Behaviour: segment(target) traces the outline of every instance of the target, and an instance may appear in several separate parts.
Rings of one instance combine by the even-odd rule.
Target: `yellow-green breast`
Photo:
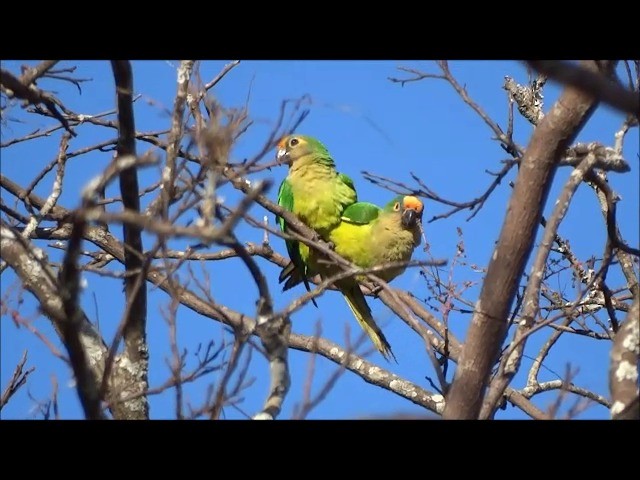
[[[310,158],[308,162],[300,158],[290,169],[288,177],[294,199],[293,212],[310,227],[316,230],[325,240],[330,230],[340,223],[340,219],[344,208],[356,201],[356,194],[354,190],[340,180],[335,169],[314,163]]]
[[[411,259],[414,248],[421,242],[418,230],[407,230],[402,227],[400,213],[395,212],[382,215],[377,219],[369,224],[359,225],[343,222],[336,228],[332,230],[328,240],[334,243],[336,252],[362,268],[368,268],[385,263],[397,261],[407,261]],[[405,268],[397,268],[376,273],[379,277],[386,281],[390,281],[404,272]]]

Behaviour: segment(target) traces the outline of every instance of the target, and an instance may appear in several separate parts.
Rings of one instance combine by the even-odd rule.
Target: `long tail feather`
[[[280,284],[287,280],[287,283],[291,282],[294,276],[300,277],[294,274],[297,274],[296,267],[291,260],[281,271],[278,279]],[[302,278],[299,278],[297,282],[287,288],[283,289],[286,290],[296,285],[302,281]]]
[[[391,355],[397,364],[397,360],[391,349],[391,347],[383,333],[375,322],[372,316],[371,311],[361,290],[358,284],[354,284],[347,289],[342,290],[343,295],[354,316],[360,325],[370,338],[378,350],[388,362]]]

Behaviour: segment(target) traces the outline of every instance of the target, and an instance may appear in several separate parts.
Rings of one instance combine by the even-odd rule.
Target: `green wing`
[[[290,212],[293,212],[294,200],[290,183],[285,179],[280,186],[278,194],[278,205]],[[291,240],[287,240],[285,241],[288,254],[295,267],[305,267],[299,253],[298,242]],[[285,219],[277,215],[276,216],[276,221],[283,232],[287,231]]]
[[[307,267],[301,257],[299,249],[299,242],[292,240],[285,240],[287,251],[291,261],[287,266],[283,268],[279,276],[279,283],[286,282],[283,290],[287,290],[303,281],[307,291],[311,291],[307,276]],[[285,179],[281,184],[278,193],[278,205],[290,212],[293,212],[294,200],[290,183]],[[284,233],[287,229],[285,219],[276,214],[276,222]],[[317,307],[316,299],[312,299],[313,304]]]
[[[375,204],[367,202],[357,202],[347,207],[342,214],[342,219],[350,223],[361,224],[367,224],[376,219],[382,210]]]
[[[346,185],[351,188],[356,196],[355,198],[355,202],[357,202],[357,192],[356,192],[354,184],[351,178],[345,174],[341,173],[338,173],[338,177],[340,181]]]
[[[277,201],[279,206],[291,212],[293,211],[293,196],[290,184],[286,178],[280,185],[278,193],[278,197]],[[277,223],[280,227],[283,232],[285,231],[285,222],[283,218],[277,215],[275,217]]]

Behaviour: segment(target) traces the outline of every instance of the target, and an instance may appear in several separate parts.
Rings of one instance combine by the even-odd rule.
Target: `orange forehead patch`
[[[406,210],[407,208],[416,210],[418,213],[422,213],[423,209],[423,204],[420,199],[414,196],[405,196],[403,199],[403,206]]]
[[[277,145],[278,149],[284,149],[286,146],[287,141],[289,137],[290,136],[286,136],[281,138]]]

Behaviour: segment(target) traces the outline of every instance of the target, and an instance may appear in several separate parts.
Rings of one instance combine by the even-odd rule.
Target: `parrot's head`
[[[299,159],[312,155],[311,159],[330,158],[329,152],[321,142],[314,138],[306,135],[292,134],[284,137],[277,143],[276,158],[277,162],[292,165]]]
[[[401,218],[401,222],[404,228],[411,230],[416,226],[417,222],[422,220],[422,217],[424,206],[421,200],[415,196],[405,195],[399,195],[390,202],[387,207],[388,208],[395,212],[399,212]]]

